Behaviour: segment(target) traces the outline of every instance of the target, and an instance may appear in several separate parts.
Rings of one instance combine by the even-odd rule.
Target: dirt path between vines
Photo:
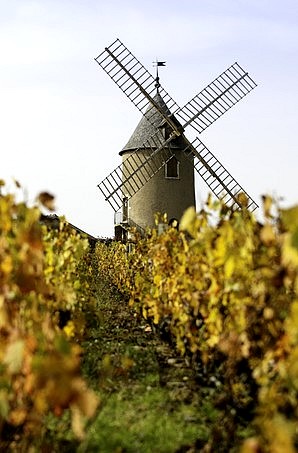
[[[95,452],[168,453],[224,451],[220,445],[216,447],[207,442],[218,421],[219,411],[214,408],[212,395],[215,389],[202,387],[197,381],[195,372],[169,343],[160,338],[143,319],[136,314],[113,288],[109,288],[102,282],[98,287],[98,316],[90,320],[89,338],[83,345],[85,351],[83,370],[89,381],[99,391],[101,402],[98,415],[89,428],[87,438],[79,447],[79,452]]]

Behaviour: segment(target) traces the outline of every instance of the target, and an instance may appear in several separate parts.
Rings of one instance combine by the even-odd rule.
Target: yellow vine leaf
[[[298,249],[292,245],[292,237],[290,233],[286,233],[284,237],[284,240],[282,250],[282,261],[285,266],[298,266]]]
[[[269,420],[269,419],[264,422],[264,427],[266,430],[268,438],[268,442],[267,446],[270,452],[275,453],[295,453],[294,440],[295,427],[294,423],[289,422],[284,417],[280,415],[276,415],[273,419]]]
[[[11,423],[16,426],[23,424],[27,416],[27,410],[24,408],[17,408],[10,412],[9,419],[10,423]]]
[[[24,354],[24,341],[22,340],[16,340],[8,345],[3,361],[7,366],[10,373],[14,374],[19,372],[21,368],[23,362]]]
[[[215,249],[210,252],[214,254],[214,261],[215,265],[220,266],[223,264],[224,264],[226,256],[227,249],[227,245],[226,238],[223,236],[219,236],[217,240],[216,239]]]
[[[162,276],[158,274],[156,276],[155,274],[153,281],[154,285],[159,286],[162,280]]]
[[[281,210],[281,219],[284,225],[287,229],[289,231],[293,232],[297,230],[298,228],[298,205],[288,209]]]
[[[231,256],[227,258],[224,265],[224,270],[225,276],[227,279],[231,278],[232,275],[236,266],[235,259],[233,256]]]
[[[264,214],[266,218],[270,218],[271,216],[271,210],[273,203],[273,199],[271,196],[267,195],[266,195],[262,197],[263,204],[263,208]]]
[[[2,261],[0,267],[1,271],[5,274],[10,274],[13,268],[13,265],[12,258],[10,255],[6,255]]]
[[[182,231],[186,231],[193,236],[196,232],[196,228],[195,230],[194,223],[195,223],[197,218],[195,208],[191,205],[184,213],[181,219],[180,224],[180,230]]]
[[[75,327],[73,321],[68,321],[68,323],[64,326],[63,330],[67,336],[69,338],[70,338],[74,337],[75,333]]]
[[[276,239],[274,231],[272,225],[268,224],[265,224],[262,228],[260,232],[260,238],[263,243],[268,246],[274,243],[275,239]]]

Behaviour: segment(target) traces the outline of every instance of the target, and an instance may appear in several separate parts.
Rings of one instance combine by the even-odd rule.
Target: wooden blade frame
[[[191,159],[194,163],[194,168],[202,178],[217,198],[225,202],[227,206],[233,209],[241,209],[244,207],[252,212],[259,207],[255,202],[233,177],[229,172],[219,161],[209,149],[197,137],[191,144],[189,141],[184,151],[185,155]]]
[[[146,118],[152,125],[157,110],[172,132],[166,141],[161,143],[157,133],[150,138],[146,143],[120,165],[98,185],[105,198],[116,211],[120,209],[123,203],[123,197],[132,197],[172,157],[170,142],[176,137],[183,134],[185,128],[190,124],[199,134],[203,131],[257,86],[247,73],[236,62],[231,66],[186,104],[183,108],[179,108],[177,104],[144,67],[118,39],[105,49],[95,60]],[[258,206],[216,158],[198,138],[191,144],[184,136],[187,146],[185,150],[186,155],[192,155],[195,159],[195,168],[215,195],[224,201],[230,207],[242,208],[243,204],[239,200],[240,193],[244,193],[247,198],[247,208],[254,211]],[[161,96],[173,114],[167,115],[159,105],[153,100],[157,87]],[[138,151],[145,148],[150,150],[147,158],[141,157]],[[154,144],[152,148],[152,139]]]
[[[177,135],[181,134],[181,128],[167,116],[159,105],[155,102],[153,98],[156,91],[156,81],[150,73],[145,68],[131,53],[118,38],[114,43],[105,49],[95,60],[138,109],[150,122],[151,116],[155,115],[156,109]],[[178,106],[165,90],[159,84],[159,92],[169,110],[179,110]]]
[[[130,198],[144,186],[171,158],[173,154],[170,147],[171,137],[165,142],[161,142],[158,132],[153,136],[140,148],[133,153],[102,181],[98,186],[105,198],[116,212],[123,206],[123,197]],[[145,156],[143,152],[144,149],[148,150],[148,156]]]
[[[220,75],[182,108],[175,112],[175,117],[181,121],[184,129],[190,124],[199,134],[208,127],[257,86],[255,82],[250,77],[240,66],[237,62],[236,62]]]

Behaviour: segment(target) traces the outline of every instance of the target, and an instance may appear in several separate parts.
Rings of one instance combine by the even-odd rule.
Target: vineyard
[[[170,228],[158,236],[157,230],[148,231],[145,239],[134,236],[129,253],[126,245],[113,241],[98,241],[95,251],[63,218],[54,229],[41,222],[41,209],[54,207],[51,195],[44,192],[37,197],[36,206],[30,207],[9,191],[1,181],[0,210],[0,419],[0,451],[79,451],[130,452],[145,451],[176,452],[298,452],[298,207],[282,210],[269,196],[263,199],[263,222],[258,221],[247,210],[232,212],[210,199],[198,214],[191,207],[185,212],[178,229]]]

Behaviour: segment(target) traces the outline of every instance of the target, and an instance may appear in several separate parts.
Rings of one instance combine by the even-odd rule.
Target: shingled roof
[[[141,119],[126,145],[124,147],[119,154],[121,155],[128,151],[135,150],[139,148],[144,148],[144,144],[149,140],[149,141],[153,148],[155,144],[149,139],[154,135],[163,121],[164,120],[162,116],[155,108],[154,112],[152,106],[150,106]],[[153,99],[162,109],[167,115],[171,115],[171,113],[160,94],[158,90]],[[171,144],[171,148],[178,148],[174,140]],[[159,132],[160,140],[164,140],[161,129]],[[150,115],[150,121],[145,117]]]

